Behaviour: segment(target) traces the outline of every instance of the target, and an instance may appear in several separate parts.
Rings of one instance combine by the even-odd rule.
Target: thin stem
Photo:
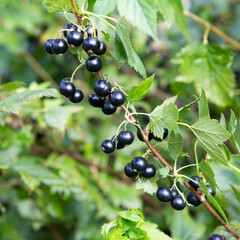
[[[68,18],[67,13],[65,11],[63,12],[65,17],[68,21],[76,26],[78,26],[78,25]]]
[[[90,13],[92,14],[89,14],[89,12],[85,12],[86,14],[91,15],[99,19],[104,22],[108,25],[115,30],[115,26],[114,26],[103,18],[101,17],[100,16],[100,15]]]
[[[180,168],[176,171],[178,173],[179,171],[183,171],[182,170],[187,168],[190,167],[196,166],[198,164],[191,164],[184,166]]]
[[[235,170],[240,173],[240,169],[233,165],[229,163],[228,165]]]
[[[93,13],[88,11],[84,11],[83,13],[85,13],[89,15],[92,15],[98,18],[98,17],[105,18],[111,20],[115,22],[117,22],[117,20],[111,17],[110,17],[103,15]]]
[[[203,43],[206,44],[208,43],[208,37],[210,30],[210,24],[208,24],[208,26],[206,28],[205,33],[204,31]]]
[[[197,175],[200,176],[199,167],[199,163],[197,153],[197,148],[198,140],[197,140],[194,146],[194,150],[196,165]]]
[[[70,79],[71,83],[73,83],[73,79],[77,71],[83,66],[85,65],[82,63],[79,65],[78,66],[74,71],[71,77],[71,81]]]

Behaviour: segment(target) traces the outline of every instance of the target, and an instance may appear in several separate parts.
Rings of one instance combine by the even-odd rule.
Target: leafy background
[[[87,95],[91,93],[97,77],[83,70],[78,72],[76,84],[83,89],[86,96],[84,101],[76,106],[61,98],[55,90],[63,77],[70,76],[78,62],[75,56],[68,53],[62,57],[47,55],[43,49],[44,41],[55,36],[67,23],[62,13],[48,13],[41,0],[26,0],[23,5],[20,0],[1,0],[0,5],[0,56],[0,100],[0,166],[1,170],[0,185],[0,239],[40,239],[70,239],[102,239],[101,226],[120,217],[117,213],[129,208],[142,208],[146,220],[157,224],[162,231],[176,239],[206,239],[214,231],[225,235],[231,239],[222,229],[211,215],[201,206],[197,208],[188,208],[181,212],[175,212],[167,205],[157,202],[155,198],[144,194],[143,190],[137,190],[135,184],[130,184],[124,176],[116,177],[98,169],[100,164],[110,171],[122,173],[124,165],[135,156],[143,154],[146,150],[145,145],[137,140],[130,146],[109,156],[102,153],[100,147],[102,140],[113,137],[123,116],[121,110],[111,117],[100,114],[100,110],[90,107],[87,101]],[[180,1],[157,1],[155,6],[151,0],[134,0],[129,7],[129,1],[101,0],[88,2],[95,13],[108,14],[120,20],[117,36],[100,21],[98,27],[109,34],[100,35],[101,39],[108,39],[109,56],[115,54],[119,65],[110,57],[103,57],[103,73],[111,77],[128,90],[143,81],[138,72],[143,76],[155,74],[155,79],[146,97],[140,102],[136,102],[135,107],[138,111],[150,113],[168,97],[178,95],[177,103],[180,107],[195,100],[193,94],[200,95],[201,87],[205,89],[208,97],[211,117],[219,119],[222,112],[229,122],[232,108],[239,119],[239,96],[240,56],[215,35],[210,32],[208,46],[201,44],[204,28],[190,19],[185,20]],[[239,23],[240,19],[239,1],[201,0],[203,1],[184,1],[185,6],[199,16],[217,26],[228,35],[240,41]],[[232,224],[239,224],[239,203],[240,175],[228,167],[211,163],[219,187],[224,196],[216,196]],[[189,153],[190,158],[183,154],[180,160],[180,165],[194,163],[193,144],[193,135],[188,131],[184,131],[184,151]],[[186,115],[186,120],[192,123],[197,121],[197,106],[193,105],[191,112]],[[170,185],[166,170],[161,168],[159,185]],[[200,147],[199,160],[205,157],[205,150]],[[239,127],[235,132],[236,143],[240,141]],[[231,159],[235,165],[240,166],[238,156]],[[171,158],[163,145],[161,150],[166,157]],[[186,170],[186,175],[195,175],[196,171]],[[147,119],[141,116],[140,123],[147,123]],[[147,183],[137,188],[150,188]],[[224,125],[224,117],[220,121]]]

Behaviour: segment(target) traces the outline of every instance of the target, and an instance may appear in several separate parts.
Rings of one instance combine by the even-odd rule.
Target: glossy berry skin
[[[69,32],[67,36],[67,40],[68,44],[74,47],[80,46],[83,42],[83,34],[81,32],[77,31],[71,31],[73,32]]]
[[[75,85],[70,82],[64,82],[60,84],[60,86],[59,90],[62,95],[66,97],[70,97],[69,98],[73,96],[75,93],[76,89]]]
[[[51,46],[52,48],[52,41],[55,39],[50,39],[46,40],[46,41],[44,45],[45,51],[50,54],[54,54],[54,51],[53,53]]]
[[[213,189],[210,185],[206,185],[206,186],[208,189],[210,194],[213,196],[215,195],[215,191]]]
[[[86,61],[86,67],[88,71],[92,72],[96,72],[100,71],[102,67],[102,63],[100,59],[99,58],[95,56],[93,56],[89,57]]]
[[[68,47],[67,42],[63,39],[54,39],[52,42],[51,48],[54,53],[60,55],[64,54],[68,49]]]
[[[144,172],[141,173],[141,176],[145,178],[151,178],[155,176],[156,172],[156,167],[154,165],[150,164],[146,167],[146,168]]]
[[[170,189],[171,188],[165,187],[161,187],[157,190],[156,194],[157,198],[162,202],[168,202],[172,200],[172,193]]]
[[[102,107],[104,104],[104,100],[96,94],[94,93],[93,93],[89,95],[88,100],[90,104],[94,107]]]
[[[117,107],[122,105],[122,103],[123,105],[126,99],[125,94],[124,96],[123,92],[119,91],[114,91],[110,93],[109,97],[109,101],[112,105],[117,106]]]
[[[138,172],[141,173],[145,171],[148,165],[146,159],[142,157],[136,157],[132,159],[131,163],[131,167]]]
[[[137,136],[140,141],[144,142],[143,136],[142,135],[140,131],[137,131]],[[149,142],[150,141],[153,139],[153,135],[150,131],[148,138]],[[147,126],[143,126],[141,127],[144,134],[146,131]]]
[[[77,31],[78,27],[77,29],[77,26],[71,23],[67,24],[64,28],[64,29],[69,30],[69,31],[63,31],[64,36],[67,38],[68,33],[70,33],[70,31],[74,31]]]
[[[110,140],[104,140],[101,145],[101,148],[104,153],[109,154],[113,152],[114,152],[115,148],[115,144]]]
[[[90,37],[86,39],[83,42],[83,50],[86,52],[92,51],[94,54],[100,47],[100,42],[97,38],[93,37]]]
[[[109,103],[109,101],[105,101],[102,107],[102,112],[107,115],[110,115],[115,113],[117,109],[118,108],[114,106]]]
[[[130,163],[126,164],[126,165],[124,169],[124,172],[127,177],[132,178],[136,178],[138,174],[137,171],[134,171],[131,166],[131,163]]]
[[[70,82],[71,79],[69,78],[65,78],[61,80],[61,84],[66,82]]]
[[[162,139],[157,137],[153,136],[153,139],[160,142],[167,138],[168,134],[168,129],[164,128],[163,131],[163,138]]]
[[[94,32],[94,28],[92,26],[88,25],[85,27],[87,29],[85,31],[88,37],[97,37],[98,35],[97,29],[95,27],[95,35]]]
[[[187,200],[189,204],[191,204],[196,207],[197,205],[198,207],[201,203],[193,193],[189,193],[187,196]]]
[[[171,202],[171,206],[175,209],[179,211],[184,209],[186,205],[186,204],[182,197],[180,196],[175,197],[174,200],[173,198]]]
[[[117,149],[122,149],[126,146],[124,145],[119,144],[118,137],[117,140],[117,144],[116,141],[116,136],[114,135],[111,140],[113,142]]]
[[[78,91],[77,89],[72,97],[70,97],[70,101],[74,103],[78,103],[82,101],[84,97],[84,93],[80,90],[78,88]]]
[[[172,198],[174,198],[178,196],[179,195],[178,191],[174,188],[172,189],[171,190],[172,194]]]
[[[98,48],[95,52],[96,55],[101,55],[105,54],[106,50],[106,46],[104,42],[100,42],[100,45],[99,50]]]
[[[134,140],[134,136],[132,132],[130,131],[121,131],[117,137],[118,141],[120,145],[124,145],[124,146],[132,144],[132,143]]]
[[[195,181],[195,182],[192,181],[190,180],[189,183],[196,190],[198,189],[199,185],[197,184],[198,183],[200,182],[200,177],[197,176],[193,176],[190,178]],[[196,184],[195,182],[197,182]]]
[[[222,237],[220,235],[214,234],[210,237],[210,240],[222,240]]]
[[[94,88],[95,93],[99,96],[104,97],[108,96],[109,95],[111,91],[111,87],[110,83],[104,80],[100,80],[96,82]]]

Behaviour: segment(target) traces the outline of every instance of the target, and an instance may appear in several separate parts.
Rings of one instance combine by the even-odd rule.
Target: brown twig
[[[72,3],[74,8],[74,12],[77,19],[78,24],[80,27],[83,23],[82,14],[79,15],[79,13],[76,2],[74,1],[76,0],[72,0]]]

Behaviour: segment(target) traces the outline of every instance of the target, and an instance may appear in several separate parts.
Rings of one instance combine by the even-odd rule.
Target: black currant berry
[[[117,109],[118,108],[109,103],[109,101],[105,101],[102,107],[102,112],[107,115],[110,115],[115,113]]]
[[[145,178],[151,178],[155,176],[156,172],[156,167],[154,165],[150,164],[146,167],[146,168],[144,172],[141,173],[141,175]]]
[[[77,31],[74,31],[70,32],[67,36],[67,38],[68,44],[72,46],[72,47],[76,47],[81,45],[83,42],[83,34],[81,32]]]
[[[86,67],[88,71],[92,72],[96,72],[100,71],[102,67],[102,63],[100,59],[99,58],[95,56],[93,56],[89,57],[86,61]]]
[[[132,132],[130,131],[121,131],[117,137],[118,141],[118,142],[120,145],[124,145],[124,146],[132,144],[132,143],[134,140],[134,136]]]
[[[52,43],[53,39],[50,39],[46,40],[46,41],[44,45],[45,51],[50,54],[54,54],[54,51],[53,53],[51,46],[52,48]]]
[[[116,141],[116,136],[114,135],[111,140],[113,142],[117,149],[121,149],[125,147],[125,145],[123,145],[119,144],[118,137],[117,140],[117,144]]]
[[[95,27],[95,29],[91,26],[89,25],[84,28],[86,28],[85,32],[86,31],[88,37],[97,37],[98,35],[97,29]]]
[[[197,205],[198,207],[201,203],[198,199],[193,193],[189,193],[187,196],[187,200],[189,204],[191,204],[196,207]]]
[[[210,185],[206,185],[206,186],[208,189],[210,194],[213,196],[215,195],[215,191],[213,189]]]
[[[88,53],[88,52],[90,53],[92,53],[88,51],[92,51],[94,54],[100,47],[100,43],[98,39],[94,37],[88,37],[90,38],[86,38],[83,42],[83,50]]]
[[[141,173],[145,171],[148,165],[146,159],[142,157],[136,157],[132,159],[131,163],[131,167],[138,172]]]
[[[140,141],[144,142],[144,139],[141,132],[139,131],[137,131],[137,136]],[[149,142],[150,141],[153,139],[153,135],[150,131],[148,138]],[[145,134],[147,127],[148,126],[143,126],[141,127],[144,134]]]
[[[104,80],[100,80],[96,82],[94,88],[95,93],[99,96],[104,97],[108,96],[109,95],[111,91],[111,87],[110,83]]]
[[[104,140],[101,145],[101,148],[103,152],[109,154],[113,152],[114,152],[115,148],[115,144],[110,140]]]
[[[160,142],[161,141],[167,138],[168,134],[168,129],[164,128],[163,131],[163,138],[162,139],[157,137],[153,136],[153,139]]]
[[[124,172],[127,177],[132,178],[136,178],[138,174],[137,171],[133,170],[131,166],[131,163],[130,163],[126,164],[126,165],[124,169]]]
[[[161,187],[157,190],[156,194],[157,198],[161,201],[164,202],[168,202],[172,200],[172,193],[170,189],[171,188],[165,187]]]
[[[106,46],[104,42],[100,42],[100,45],[99,50],[98,48],[95,52],[96,55],[103,55],[106,51]]]
[[[174,188],[172,189],[171,190],[172,194],[172,198],[174,198],[178,196],[179,195],[178,191]]]
[[[64,54],[67,51],[68,47],[67,42],[63,39],[54,39],[52,42],[51,48],[54,53],[60,55]]]
[[[222,240],[222,237],[221,236],[217,234],[213,234],[210,238],[210,240]]]
[[[59,90],[60,92],[63,96],[71,98],[75,93],[76,92],[76,88],[75,85],[70,82],[64,81],[66,82],[61,83],[60,86]]]
[[[78,88],[78,91],[77,89],[72,97],[70,97],[70,101],[74,103],[78,103],[82,101],[84,97],[84,93],[80,90]]]
[[[171,205],[172,207],[177,210],[183,210],[185,208],[186,204],[184,200],[181,196],[179,196],[175,197],[173,200],[172,198]]]
[[[71,23],[67,24],[64,28],[65,30],[69,30],[67,31],[63,31],[64,36],[67,38],[68,33],[71,31],[77,31],[78,29],[79,28],[75,25]]]
[[[122,105],[125,102],[126,98],[124,94],[122,93],[124,92],[118,91],[114,91],[110,93],[109,97],[109,101],[112,105],[117,106],[117,107]]]
[[[196,176],[192,176],[191,178],[193,181],[190,180],[189,183],[195,190],[197,190],[199,186],[198,184],[200,181],[200,177]]]
[[[88,100],[90,104],[94,107],[102,107],[104,104],[104,100],[96,94],[94,93],[93,93],[89,95]]]

